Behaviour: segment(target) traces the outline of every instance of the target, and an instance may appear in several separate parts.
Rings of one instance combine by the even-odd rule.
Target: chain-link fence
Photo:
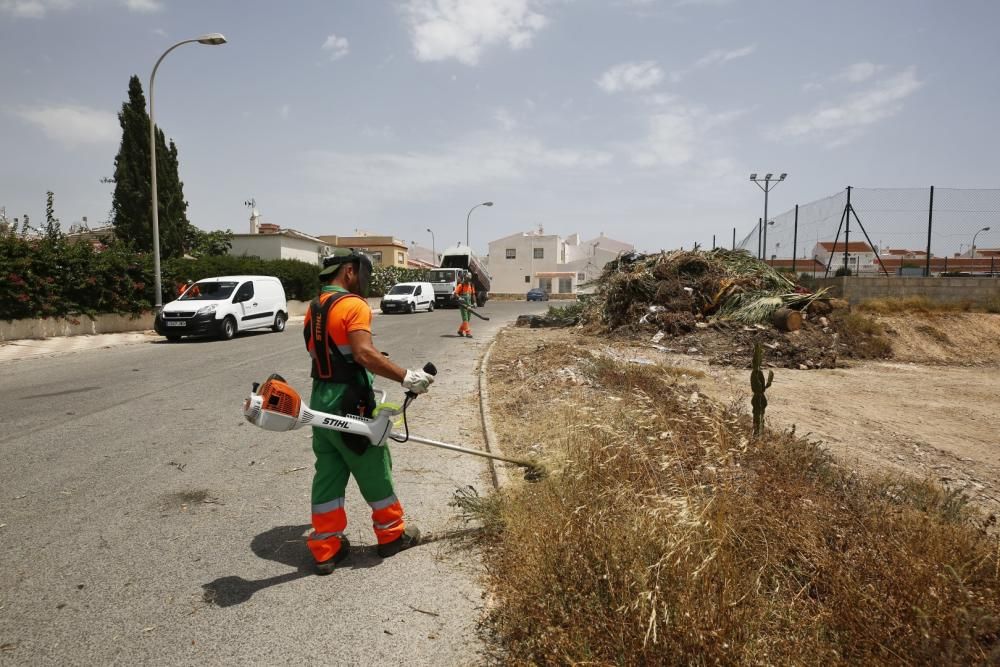
[[[1000,275],[1000,189],[905,188],[875,189],[851,187],[830,197],[799,206],[774,217],[765,226],[760,219],[736,246],[780,268],[819,275],[833,275],[847,270],[854,275],[933,275],[937,274]]]

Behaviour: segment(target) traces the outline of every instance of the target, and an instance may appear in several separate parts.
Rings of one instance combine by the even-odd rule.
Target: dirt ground
[[[1000,315],[971,313],[881,317],[893,342],[894,359],[882,362],[850,362],[849,367],[815,370],[775,369],[774,385],[769,389],[767,419],[771,428],[790,429],[824,443],[843,464],[860,470],[907,474],[942,482],[947,488],[963,490],[973,501],[992,512],[1000,511]],[[494,392],[503,392],[503,379],[510,380],[519,356],[536,353],[546,341],[571,340],[582,348],[641,363],[655,362],[695,371],[698,392],[726,404],[736,400],[749,407],[749,371],[714,364],[708,355],[692,346],[690,354],[664,350],[667,345],[616,340],[584,334],[572,329],[509,329],[503,332],[490,366],[496,368]],[[551,384],[545,390],[557,391]]]

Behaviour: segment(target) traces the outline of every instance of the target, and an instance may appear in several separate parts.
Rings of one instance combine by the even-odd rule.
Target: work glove
[[[434,376],[422,370],[407,370],[401,385],[409,391],[419,395],[427,392],[430,386],[434,381]]]

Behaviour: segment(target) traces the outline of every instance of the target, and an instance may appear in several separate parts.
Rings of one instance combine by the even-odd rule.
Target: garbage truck
[[[433,286],[435,294],[435,303],[436,307],[452,306],[457,307],[458,303],[454,295],[456,287],[467,275],[471,276],[473,285],[476,291],[476,305],[480,307],[486,303],[490,287],[490,277],[480,259],[466,246],[455,246],[443,251],[440,268],[432,269],[427,272],[427,279]]]

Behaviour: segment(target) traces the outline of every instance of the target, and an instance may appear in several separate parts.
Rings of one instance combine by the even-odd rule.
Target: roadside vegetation
[[[495,597],[484,624],[500,660],[517,664],[996,664],[1000,659],[1000,543],[989,529],[995,519],[981,516],[958,494],[918,480],[858,475],[838,465],[820,445],[791,432],[767,431],[755,441],[743,401],[723,406],[698,395],[697,374],[658,364],[596,339],[563,332],[506,331],[491,360],[495,421],[506,453],[541,457],[551,474],[534,484],[517,482],[490,498],[458,499],[459,506],[485,520],[487,584]]]

